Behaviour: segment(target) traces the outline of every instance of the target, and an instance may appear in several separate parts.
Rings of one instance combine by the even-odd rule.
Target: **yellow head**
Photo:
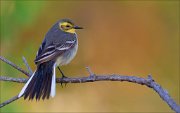
[[[64,19],[59,22],[59,27],[62,31],[70,33],[75,33],[75,30],[78,29],[82,29],[84,28],[74,25],[74,24],[71,20],[67,19]]]

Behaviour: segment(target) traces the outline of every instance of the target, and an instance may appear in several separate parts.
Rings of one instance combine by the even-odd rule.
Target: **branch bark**
[[[88,72],[89,72],[90,76],[86,77],[69,78],[65,78],[61,79],[62,78],[56,78],[56,82],[59,83],[84,83],[88,82],[103,81],[118,81],[122,82],[123,81],[130,82],[138,84],[147,86],[147,87],[151,88],[155,91],[156,91],[159,96],[165,101],[172,110],[178,113],[180,113],[180,107],[170,96],[166,90],[162,88],[159,84],[154,81],[151,75],[150,76],[149,74],[147,78],[143,78],[134,76],[130,76],[114,74],[110,75],[97,75],[91,72],[90,68],[87,68]],[[24,78],[14,78],[10,77],[0,76],[0,81],[5,81],[21,83],[26,83],[28,79]],[[0,57],[1,60],[4,59],[3,61],[14,67],[14,68],[29,76],[30,76],[30,74],[23,70],[19,70],[19,67],[14,65],[13,63],[4,58]],[[16,96],[0,104],[0,108],[18,99],[20,99]],[[11,65],[12,63],[13,65]],[[9,62],[6,62],[7,61]],[[25,72],[27,73],[24,73]]]

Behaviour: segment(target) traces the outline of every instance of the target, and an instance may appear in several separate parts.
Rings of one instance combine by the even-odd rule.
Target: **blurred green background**
[[[84,27],[84,30],[77,31],[79,42],[79,48],[77,56],[75,58],[69,65],[62,67],[63,72],[70,77],[89,76],[85,68],[87,65],[97,74],[112,74],[135,75],[141,77],[147,77],[148,74],[152,74],[153,78],[166,89],[175,101],[180,105],[179,90],[179,24],[179,1],[105,1],[22,1],[9,1],[1,0],[1,11],[0,15],[1,21],[1,44],[0,42],[1,55],[25,69],[26,68],[22,60],[22,56],[25,56],[34,71],[36,67],[33,61],[34,61],[36,53],[48,29],[58,20],[64,18],[71,18],[76,24]],[[0,112],[75,112],[147,112],[172,112],[166,103],[151,89],[140,85],[124,82],[93,82],[95,83],[75,84],[68,84],[66,88],[62,88],[58,83],[56,97],[49,100],[37,102],[35,101],[26,101],[20,99],[2,108]],[[1,95],[0,100],[2,102],[18,94],[24,84],[5,82],[0,82],[1,88]],[[12,77],[27,77],[21,73],[1,61],[1,75]],[[60,77],[58,70],[56,75]]]

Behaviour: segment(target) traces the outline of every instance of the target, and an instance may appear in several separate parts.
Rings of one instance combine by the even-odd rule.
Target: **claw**
[[[63,87],[63,82],[60,82],[62,89]]]

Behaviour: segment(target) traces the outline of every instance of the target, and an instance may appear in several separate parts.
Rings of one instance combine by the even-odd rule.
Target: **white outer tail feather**
[[[24,93],[27,87],[34,75],[36,71],[31,75],[31,76],[27,82],[22,89],[18,96],[19,97],[21,97]]]
[[[53,67],[53,73],[52,78],[51,89],[50,96],[53,97],[55,96],[56,92],[56,78],[55,74],[56,76],[55,70],[56,66],[56,62]]]

